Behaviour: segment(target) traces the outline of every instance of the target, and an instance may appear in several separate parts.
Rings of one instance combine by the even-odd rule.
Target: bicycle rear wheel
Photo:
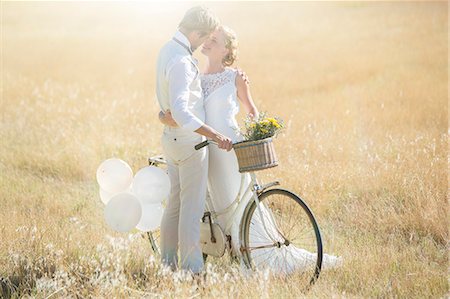
[[[282,189],[271,189],[259,195],[259,205],[254,201],[250,202],[245,211],[240,229],[241,243],[241,250],[246,266],[253,269],[261,269],[268,268],[273,272],[283,276],[294,275],[306,285],[312,285],[320,275],[323,253],[322,242],[319,227],[312,212],[303,200],[293,193]]]

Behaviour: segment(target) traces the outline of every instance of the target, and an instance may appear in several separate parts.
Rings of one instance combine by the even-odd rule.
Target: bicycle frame
[[[279,185],[279,182],[273,182],[266,185],[262,186],[258,183],[256,176],[253,172],[249,172],[250,177],[250,181],[247,186],[245,183],[246,175],[241,173],[241,182],[239,191],[234,201],[227,208],[220,212],[213,211],[211,208],[209,211],[213,217],[213,221],[220,215],[227,213],[230,208],[234,207],[237,201],[237,206],[235,207],[232,215],[229,219],[225,225],[224,230],[229,231],[234,223],[233,220],[237,217],[241,217],[244,215],[236,215],[241,212],[243,213],[250,202],[253,200],[257,203],[257,206],[266,232],[268,231],[266,225],[264,221],[265,217],[262,216],[258,195],[268,188],[275,185]],[[277,242],[273,236],[269,236],[274,243]],[[270,220],[274,226],[275,222],[272,217]],[[210,205],[208,203],[208,208]]]
[[[268,231],[260,206],[258,195],[270,187],[281,184],[277,181],[273,182],[261,186],[258,181],[254,172],[250,172],[241,174],[241,181],[239,191],[234,201],[225,209],[219,212],[214,211],[211,207],[213,206],[210,201],[210,198],[207,198],[207,206],[213,220],[213,221],[217,221],[217,216],[227,213],[231,208],[235,207],[231,216],[222,229],[224,231],[229,231],[234,224],[233,219],[240,216],[240,224],[246,208],[253,199],[256,203],[264,227],[267,233]],[[160,164],[167,164],[161,155],[149,158],[149,165],[153,165],[157,166]],[[250,181],[246,186],[245,182],[247,174],[250,176]],[[270,212],[270,220],[275,227],[276,225],[274,220]],[[275,243],[278,243],[273,236],[269,235],[270,239]],[[154,240],[149,235],[150,242],[154,248]]]

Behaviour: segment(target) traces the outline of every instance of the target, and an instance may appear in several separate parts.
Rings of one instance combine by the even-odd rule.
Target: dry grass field
[[[275,142],[281,166],[259,174],[264,182],[279,178],[283,186],[301,194],[314,212],[321,228],[326,252],[344,257],[342,268],[324,271],[316,285],[307,293],[294,281],[284,281],[261,273],[245,278],[227,259],[209,260],[207,281],[201,288],[177,275],[166,274],[152,255],[148,242],[136,231],[128,235],[113,232],[103,220],[103,205],[99,198],[95,172],[101,161],[114,156],[127,161],[135,171],[145,166],[147,156],[161,152],[160,137],[162,126],[158,123],[154,81],[156,56],[162,44],[171,37],[184,12],[193,3],[97,2],[7,2],[1,1],[2,55],[0,145],[0,276],[13,290],[12,295],[4,288],[2,296],[48,298],[86,298],[90,297],[123,298],[232,298],[351,297],[441,298],[449,296],[448,275],[448,2],[252,2],[208,3],[224,23],[235,29],[240,40],[238,65],[249,74],[254,98],[259,109],[284,118],[288,128]],[[196,52],[202,65],[205,60]]]

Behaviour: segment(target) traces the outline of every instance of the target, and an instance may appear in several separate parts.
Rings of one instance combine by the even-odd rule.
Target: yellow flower
[[[262,122],[261,120],[261,125],[266,126],[270,125],[270,122],[267,120],[263,120]]]
[[[258,140],[264,138],[268,136],[276,136],[276,133],[283,128],[283,122],[275,117],[267,117],[265,113],[261,113],[259,117],[255,119],[247,118],[245,124],[246,130],[245,135],[247,140]]]
[[[281,126],[276,119],[272,118],[269,118],[267,119],[274,127],[278,128],[282,127]]]

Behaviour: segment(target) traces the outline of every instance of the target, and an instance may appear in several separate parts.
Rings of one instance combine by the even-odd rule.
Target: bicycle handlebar
[[[210,144],[213,144],[218,145],[218,143],[212,140],[206,140],[194,146],[195,150],[198,150]]]
[[[208,145],[209,145],[210,141],[208,140],[206,140],[202,142],[196,145],[195,146],[194,148],[196,149],[194,150],[198,150]]]

